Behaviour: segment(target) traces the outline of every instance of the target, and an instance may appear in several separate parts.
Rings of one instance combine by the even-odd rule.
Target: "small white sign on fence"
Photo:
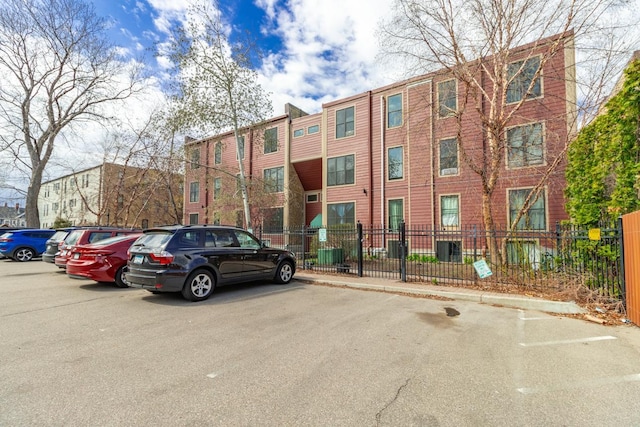
[[[319,242],[326,242],[327,240],[327,229],[325,228],[320,228],[318,231],[318,238]]]
[[[486,261],[487,260],[482,259],[473,263],[473,265],[478,275],[481,279],[483,279],[492,275],[492,272]]]

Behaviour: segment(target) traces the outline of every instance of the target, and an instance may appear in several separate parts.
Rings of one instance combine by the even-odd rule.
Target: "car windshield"
[[[61,241],[62,240],[67,236],[69,232],[67,231],[59,230],[61,231],[56,231],[51,238],[51,240]]]
[[[141,236],[134,242],[133,247],[159,248],[164,246],[170,239],[173,235],[173,233],[168,231],[155,231],[146,233]]]
[[[106,246],[120,242],[124,240],[132,239],[134,240],[137,235],[133,234],[134,235],[122,235],[111,237],[104,239],[98,241],[94,243],[92,243],[92,246]]]
[[[77,230],[72,232],[65,238],[64,243],[66,245],[73,245],[77,242],[80,237],[82,233],[82,230]]]

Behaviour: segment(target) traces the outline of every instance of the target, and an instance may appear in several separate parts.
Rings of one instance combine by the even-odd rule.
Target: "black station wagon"
[[[154,293],[163,292],[181,292],[184,298],[191,301],[199,301],[207,299],[217,286],[259,280],[271,280],[283,284],[289,283],[294,275],[296,267],[295,255],[290,251],[267,247],[249,232],[235,227],[202,225],[160,227],[145,230],[143,235],[130,246],[125,279],[129,286],[146,289]]]

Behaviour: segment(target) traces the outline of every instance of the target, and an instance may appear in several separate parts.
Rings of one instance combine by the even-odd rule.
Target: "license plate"
[[[77,259],[75,260],[79,259],[80,255],[79,253],[74,253],[73,255],[73,259]]]
[[[142,264],[144,260],[144,256],[142,255],[135,255],[132,261],[133,261],[134,264]]]

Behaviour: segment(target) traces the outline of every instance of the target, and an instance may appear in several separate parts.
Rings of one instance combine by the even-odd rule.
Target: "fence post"
[[[407,257],[406,250],[407,247],[406,242],[406,225],[403,220],[400,224],[400,237],[399,242],[400,248],[400,258],[401,280],[405,283],[407,280],[407,275],[406,268],[407,270],[406,259],[406,255]]]
[[[306,227],[303,223],[301,230],[301,236],[302,244],[301,242],[302,258],[302,265],[304,269],[306,269],[306,265],[305,258],[307,250],[306,245],[306,238],[307,240],[306,233]]]
[[[357,259],[358,257],[357,263],[358,277],[363,277],[363,228],[362,224],[358,221],[357,226],[357,238],[358,242],[357,251]]]
[[[625,274],[624,251],[624,239],[623,224],[622,217],[618,216],[617,222],[619,237],[618,239],[620,248],[619,265],[620,288],[623,306],[626,311],[626,279]]]
[[[477,258],[477,231],[475,223],[472,227],[473,245],[473,260],[475,263],[478,259]]]

